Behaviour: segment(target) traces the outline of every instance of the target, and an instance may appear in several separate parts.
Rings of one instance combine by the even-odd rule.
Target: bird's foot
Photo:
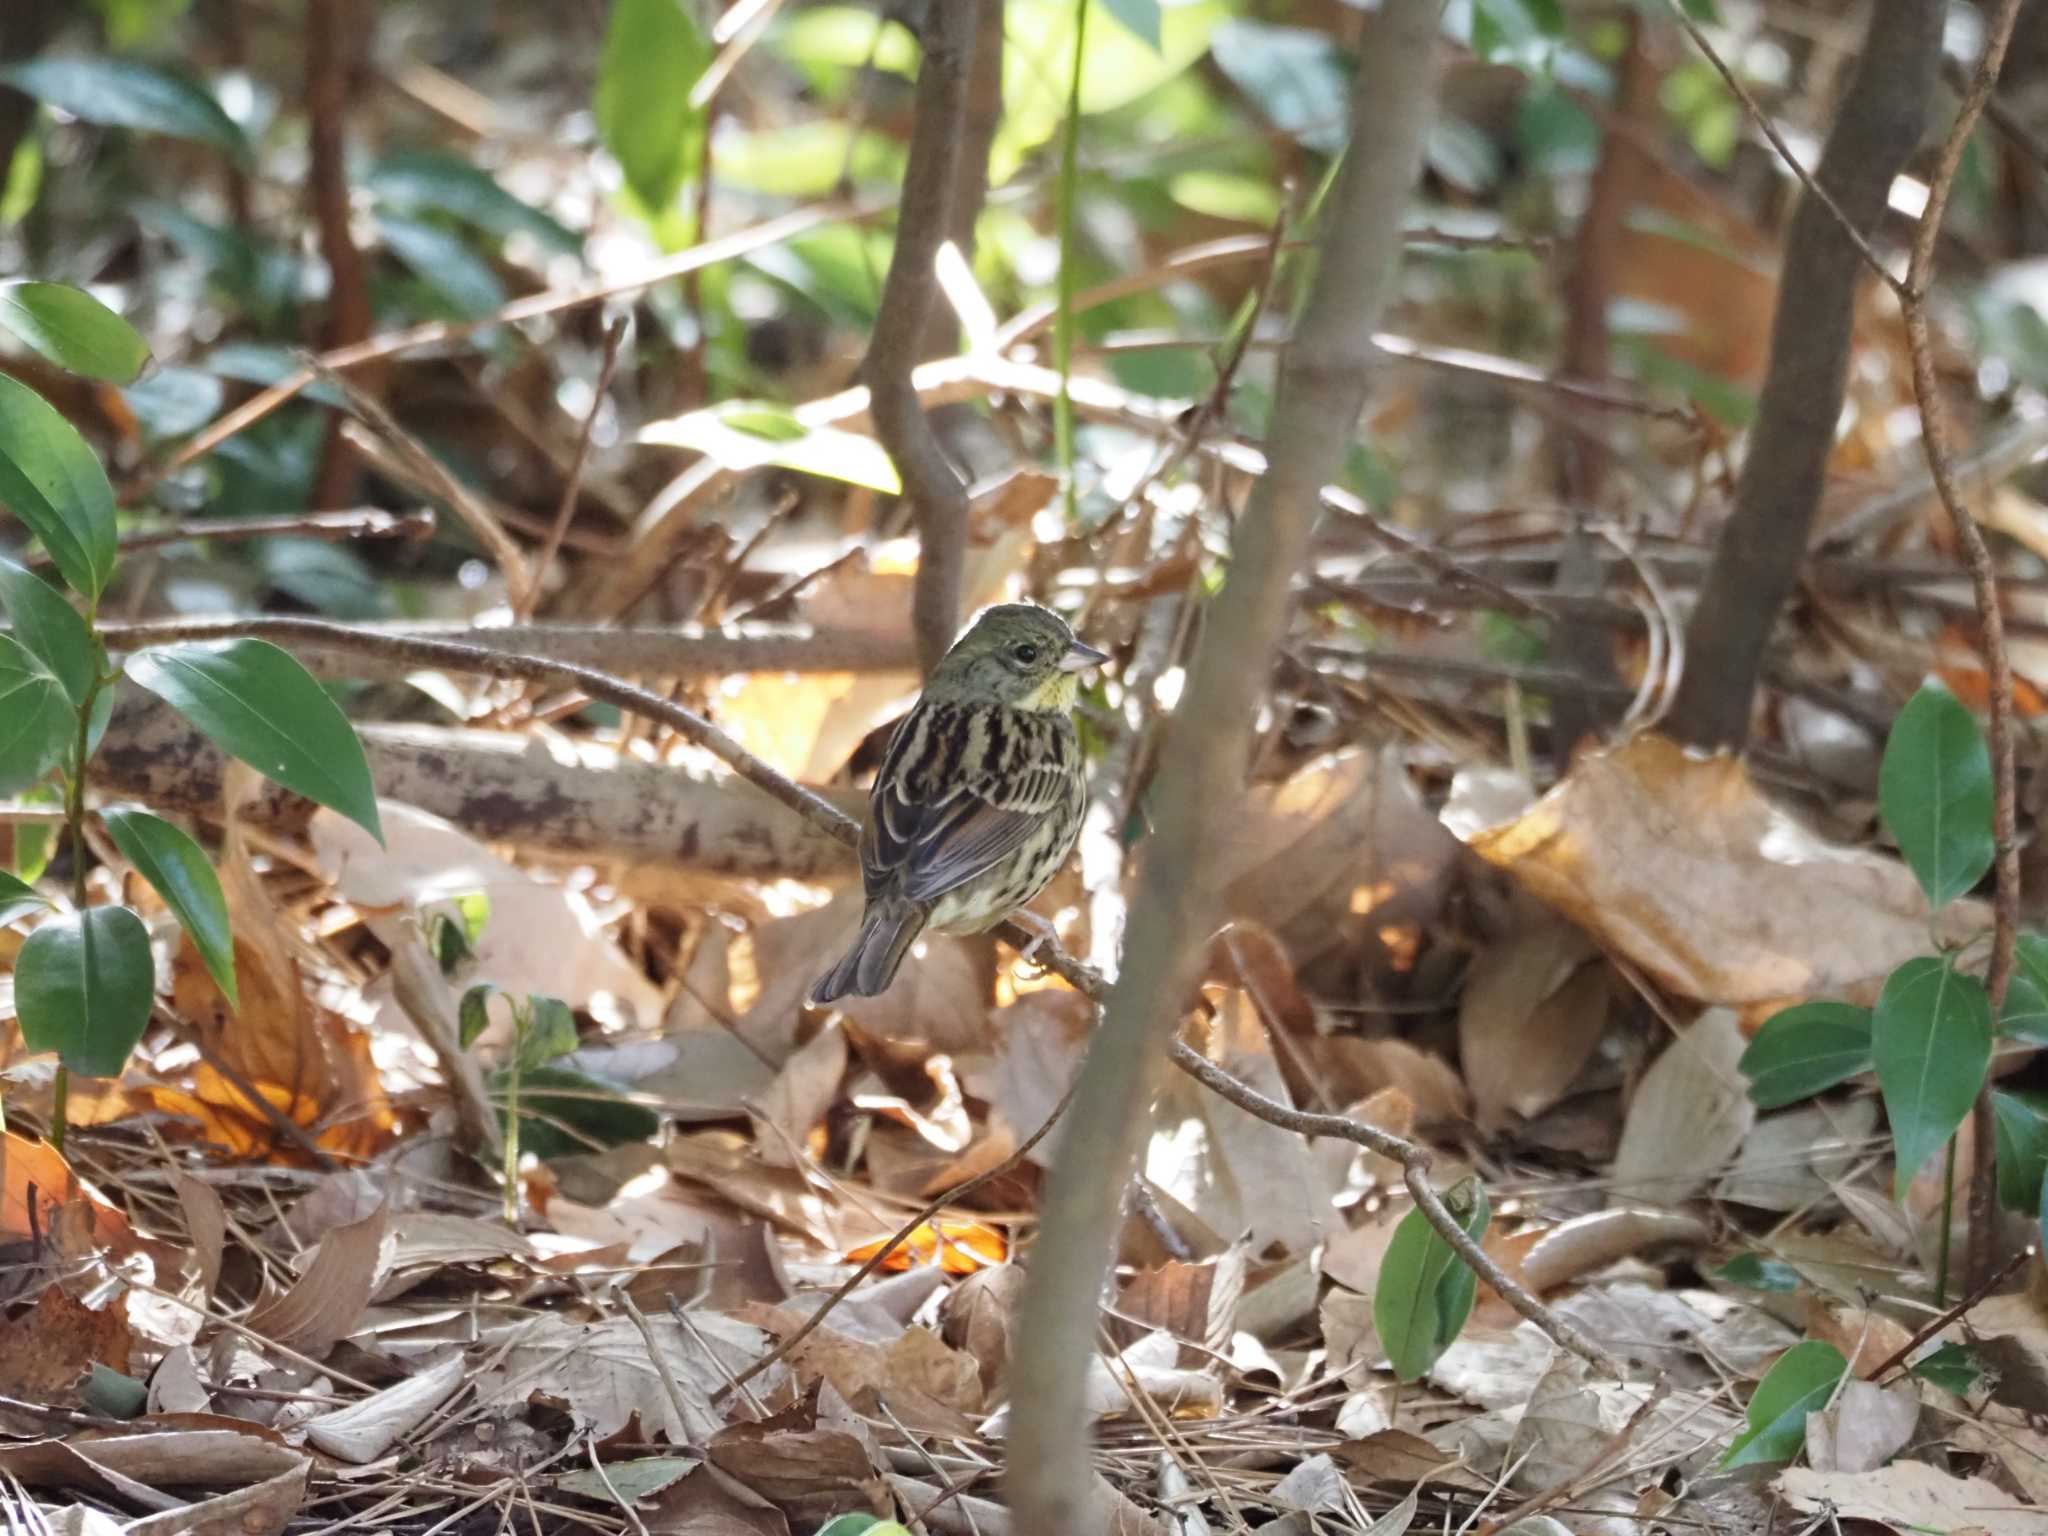
[[[1057,943],[1057,932],[1051,921],[1027,909],[1019,909],[1009,915],[1008,921],[1032,936],[1018,953],[1021,961],[1042,971],[1043,967],[1036,957],[1043,946]]]

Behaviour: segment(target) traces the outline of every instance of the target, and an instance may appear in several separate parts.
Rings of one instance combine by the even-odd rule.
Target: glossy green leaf
[[[27,883],[11,874],[0,870],[0,926],[4,926],[47,909],[51,904]]]
[[[2017,937],[2014,969],[2000,1017],[2000,1032],[2034,1043],[2048,1044],[2048,937],[2035,933],[2022,933]]]
[[[43,55],[0,71],[0,79],[34,98],[89,123],[145,131],[207,144],[245,165],[253,162],[250,147],[240,128],[206,89],[181,75],[131,59],[76,55]]]
[[[1991,1096],[1996,1138],[1996,1158],[2000,1204],[2012,1210],[2032,1211],[2036,1206],[2044,1177],[2048,1177],[2048,1094],[1993,1089]]]
[[[1992,1012],[1983,983],[1930,956],[1904,962],[1888,976],[1873,1016],[1872,1053],[1896,1150],[1896,1193],[1901,1197],[1917,1173],[1961,1125],[1987,1075],[1992,1045]]]
[[[1808,1339],[1792,1347],[1776,1361],[1754,1391],[1746,1412],[1747,1428],[1737,1436],[1719,1465],[1725,1469],[1766,1462],[1785,1462],[1796,1456],[1803,1445],[1807,1413],[1821,1409],[1847,1369],[1847,1360],[1832,1344]]]
[[[652,216],[669,212],[696,168],[706,118],[702,109],[691,104],[691,90],[714,56],[710,42],[681,0],[614,0],[600,61],[595,100],[596,120],[605,146],[619,162],[627,184]]]
[[[17,563],[0,556],[0,606],[11,623],[14,638],[56,678],[73,706],[82,706],[90,694],[99,655],[89,625],[64,596],[43,579]]]
[[[117,534],[113,493],[101,465],[77,432],[42,397],[7,375],[0,374],[0,504],[15,514],[43,544],[67,583],[95,601],[111,576],[115,561]]]
[[[24,942],[15,966],[15,1001],[24,1038],[32,1050],[56,1052],[66,1067],[85,1076],[117,1076],[148,1024],[154,992],[154,967],[146,928],[135,913],[124,907],[104,906],[44,923]]]
[[[520,1148],[544,1160],[579,1154],[649,1138],[658,1132],[662,1120],[653,1110],[628,1101],[620,1085],[570,1068],[544,1066],[520,1073],[518,1091]],[[503,1120],[503,1102],[509,1086],[510,1074],[501,1070],[490,1075],[489,1085]]]
[[[1748,1289],[1774,1293],[1789,1293],[1797,1290],[1801,1282],[1799,1272],[1787,1263],[1745,1251],[1711,1272],[1713,1278]]]
[[[1750,1080],[1750,1096],[1758,1106],[1771,1109],[1803,1100],[1871,1067],[1872,1018],[1869,1010],[1838,1002],[1816,1001],[1784,1009],[1767,1020],[1743,1054],[1738,1066]]]
[[[106,809],[101,816],[116,846],[166,903],[192,941],[206,967],[231,1005],[239,1006],[229,912],[219,877],[200,846],[185,831],[138,807],[126,806]]]
[[[559,999],[537,995],[529,997],[525,1025],[519,1038],[518,1055],[523,1071],[530,1071],[576,1050],[580,1042],[573,1012]]]
[[[1101,0],[1102,5],[1113,18],[1155,51],[1161,50],[1163,22],[1160,0]]]
[[[62,828],[61,823],[52,821],[18,822],[14,828],[13,849],[13,875],[31,884],[43,876],[54,854]],[[17,799],[24,804],[55,809],[62,808],[62,795],[54,784],[43,782],[29,787],[18,794]]]
[[[75,373],[120,385],[129,384],[138,377],[151,356],[147,342],[123,319],[87,291],[66,284],[23,280],[0,283],[0,323],[51,361]]]
[[[474,251],[459,231],[427,221],[386,213],[379,217],[379,227],[385,246],[462,319],[476,319],[493,313],[506,302],[506,290],[494,267]]]
[[[1374,1299],[1374,1316],[1381,1343],[1400,1381],[1420,1380],[1456,1338],[1471,1310],[1476,1292],[1476,1276],[1417,1209],[1411,1209],[1401,1220],[1385,1254]],[[1476,1243],[1483,1235],[1491,1218],[1484,1186],[1468,1177],[1443,1197],[1453,1217]]]
[[[562,1476],[556,1484],[559,1489],[602,1502],[637,1504],[674,1485],[703,1465],[701,1457],[657,1456],[606,1462],[602,1468],[585,1468]]]
[[[0,634],[0,794],[11,794],[33,785],[66,758],[75,740],[76,715],[56,677],[34,656],[10,637]]]
[[[1939,907],[1967,893],[1989,870],[1993,857],[1991,762],[1985,740],[1971,711],[1946,689],[1931,681],[1920,689],[1899,714],[1889,736],[1881,764],[1879,789],[1882,817],[1932,905]]]
[[[525,233],[554,251],[574,255],[581,251],[581,238],[550,215],[506,191],[486,170],[455,154],[434,150],[402,150],[382,156],[365,179],[366,185],[382,202],[410,212],[446,214],[499,237]]]
[[[217,644],[197,644],[152,648],[127,657],[126,672],[138,684],[166,700],[224,750],[292,790],[347,816],[383,842],[374,788],[360,742],[345,716],[309,673],[290,654],[267,642],[244,638]]]
[[[1909,1367],[1911,1374],[1958,1396],[1966,1394],[1984,1374],[1983,1366],[1966,1346],[1948,1341]]]
[[[488,1006],[491,999],[502,994],[494,984],[484,982],[472,986],[465,991],[460,1001],[458,1013],[458,1042],[465,1051],[473,1046],[490,1023]]]
[[[840,1516],[830,1521],[818,1531],[817,1536],[909,1536],[907,1529],[898,1522],[881,1520],[871,1514],[855,1513]]]

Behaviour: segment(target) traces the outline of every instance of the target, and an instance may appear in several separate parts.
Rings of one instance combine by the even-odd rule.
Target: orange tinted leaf
[[[908,1270],[913,1263],[928,1264],[937,1259],[945,1273],[971,1274],[987,1266],[1006,1262],[1008,1255],[1007,1241],[999,1231],[978,1222],[945,1219],[920,1224],[881,1266],[890,1271]],[[849,1250],[844,1256],[847,1262],[864,1263],[881,1250],[888,1239],[880,1239]]]

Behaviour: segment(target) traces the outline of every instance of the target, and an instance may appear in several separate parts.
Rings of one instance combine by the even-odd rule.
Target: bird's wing
[[[910,900],[929,903],[1000,865],[1061,802],[1066,789],[1057,767],[1042,763],[1006,774],[995,771],[984,730],[971,729],[967,710],[921,705],[897,728],[878,774],[862,851],[864,873],[869,894],[893,884]]]

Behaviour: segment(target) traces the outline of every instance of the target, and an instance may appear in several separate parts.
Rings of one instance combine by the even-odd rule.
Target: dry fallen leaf
[[[388,1266],[392,1244],[388,1206],[382,1205],[362,1220],[330,1229],[322,1238],[304,1272],[286,1291],[258,1303],[245,1320],[249,1331],[317,1359],[352,1332]]]
[[[1773,1485],[1797,1511],[1815,1515],[1827,1507],[1836,1518],[1872,1520],[1904,1533],[1983,1531],[1992,1536],[2040,1536],[2043,1511],[2022,1503],[1992,1483],[1979,1478],[1958,1478],[1918,1462],[1903,1461],[1869,1472],[1825,1472],[1795,1467],[1779,1474]]]
[[[1671,1042],[1639,1084],[1630,1103],[1612,1173],[1613,1200],[1677,1204],[1693,1197],[1711,1182],[1742,1143],[1755,1119],[1756,1108],[1737,1064],[1747,1044],[1735,1015],[1725,1008],[1707,1010]]]
[[[1738,1007],[1820,995],[1838,996],[1873,990],[1900,961],[1937,946],[1953,948],[1990,926],[1983,903],[1958,900],[1932,915],[1912,873],[1897,859],[1821,840],[1762,794],[1738,758],[1693,754],[1665,737],[1646,732],[1615,748],[1584,757],[1566,778],[1517,819],[1496,826],[1467,811],[1455,792],[1442,817],[1474,850],[1669,991],[1701,1001]]]
[[[1885,1389],[1859,1378],[1845,1382],[1838,1398],[1826,1410],[1808,1414],[1805,1445],[1807,1460],[1815,1471],[1851,1473],[1875,1471],[1904,1449],[1912,1439],[1920,1414],[1920,1395],[1910,1380]]]
[[[78,1398],[75,1390],[97,1364],[126,1375],[135,1338],[124,1310],[115,1304],[97,1310],[72,1297],[60,1284],[51,1284],[42,1291],[32,1308],[12,1320],[0,1321],[0,1395],[33,1401],[76,1404]]]
[[[1606,1028],[1609,984],[1608,969],[1594,945],[1578,928],[1538,908],[1512,932],[1480,948],[1466,977],[1459,1013],[1459,1056],[1479,1127],[1487,1132],[1500,1129],[1514,1116],[1532,1118],[1558,1101],[1579,1075]]]

